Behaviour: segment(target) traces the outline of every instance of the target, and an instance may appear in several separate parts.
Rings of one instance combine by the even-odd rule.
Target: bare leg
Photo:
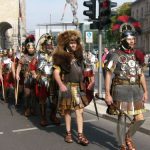
[[[71,129],[71,114],[70,110],[66,110],[65,113],[65,118],[66,128],[66,132],[67,132],[65,137],[65,141],[68,143],[72,143],[73,142],[72,138]]]
[[[78,133],[83,133],[83,109],[77,109],[79,110],[75,110],[76,115],[76,119],[78,131]]]
[[[66,110],[65,113],[65,119],[66,127],[66,131],[69,132],[71,131],[71,114],[70,110]]]
[[[84,136],[83,131],[83,109],[79,109],[75,111],[76,115],[77,126],[78,130],[78,143],[82,145],[87,146],[89,143],[88,139]]]

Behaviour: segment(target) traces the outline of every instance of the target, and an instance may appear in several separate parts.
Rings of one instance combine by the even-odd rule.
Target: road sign
[[[86,32],[86,43],[93,43],[93,32]]]

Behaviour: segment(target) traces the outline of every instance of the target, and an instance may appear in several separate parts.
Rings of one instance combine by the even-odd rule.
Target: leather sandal
[[[72,143],[73,142],[72,137],[72,135],[70,131],[68,133],[67,131],[65,138],[65,142],[70,143]]]
[[[84,146],[87,146],[89,143],[88,139],[82,134],[84,133],[78,133],[78,144],[80,144]]]
[[[54,116],[51,115],[50,117],[50,121],[51,120],[53,124],[58,125],[62,124],[61,123],[58,117]]]
[[[27,108],[24,113],[25,116],[27,117],[31,116],[31,112],[29,108]]]
[[[125,142],[126,140],[126,144],[128,148],[128,150],[136,150],[135,146],[131,138],[127,137],[126,136]]]
[[[46,119],[42,119],[40,122],[40,124],[43,128],[44,127],[48,126],[48,121]]]
[[[126,145],[124,144],[122,144],[120,148],[120,150],[127,150]]]

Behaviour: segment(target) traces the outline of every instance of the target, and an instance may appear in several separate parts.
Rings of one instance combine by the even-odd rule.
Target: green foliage
[[[115,33],[115,36],[112,32],[112,30],[111,30],[113,25],[116,21],[118,17],[119,16],[123,15],[127,15],[130,16],[131,14],[131,4],[133,3],[129,2],[127,2],[125,3],[116,9],[117,14],[116,16],[112,16],[111,19],[112,22],[110,26],[106,28],[108,29],[104,30],[106,31],[105,36],[105,41],[107,38],[107,41],[105,43],[108,45],[115,45],[119,38],[119,33]]]
[[[126,15],[130,16],[131,14],[131,4],[133,3],[129,2],[127,2],[125,3],[119,7],[118,6],[117,12],[119,16],[122,15]]]

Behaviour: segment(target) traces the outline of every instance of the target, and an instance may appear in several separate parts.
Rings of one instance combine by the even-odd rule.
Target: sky
[[[51,23],[62,22],[61,20],[64,9],[64,8],[66,1],[67,0],[26,0],[26,22],[27,32],[34,30],[37,26],[39,24]],[[83,7],[83,2],[86,0],[78,0],[78,6],[77,15],[79,22],[84,22],[84,21],[89,18],[83,15],[83,11],[87,9],[84,5]],[[67,5],[64,17],[63,22],[72,22],[73,20],[73,18],[70,5]],[[121,5],[125,2],[132,2],[136,0],[112,0],[112,2],[117,2],[117,7]]]

